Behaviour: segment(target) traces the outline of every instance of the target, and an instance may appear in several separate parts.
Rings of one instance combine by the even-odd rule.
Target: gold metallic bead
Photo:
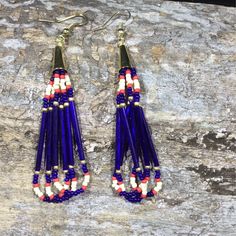
[[[139,106],[141,104],[138,102],[134,102],[135,107],[136,106]]]
[[[81,164],[86,164],[86,161],[85,160],[81,160]]]
[[[119,174],[121,173],[121,170],[116,170],[115,172]]]
[[[140,166],[139,168],[136,168],[136,172],[140,172],[141,170]]]
[[[40,174],[40,171],[35,171],[34,173],[38,175]]]
[[[59,108],[62,109],[65,107],[63,105],[59,105]]]
[[[58,170],[60,168],[58,166],[54,166],[53,168],[54,170]]]
[[[62,172],[67,173],[68,173],[68,170],[65,170]]]
[[[46,108],[42,108],[42,112],[47,112],[49,110]]]
[[[151,169],[151,166],[145,166],[145,169]]]
[[[125,103],[121,103],[120,106],[121,107],[126,107],[126,104]]]
[[[75,167],[73,165],[69,165],[70,170],[71,169]]]
[[[131,97],[130,95],[128,98],[129,101],[132,101],[133,99],[132,95]]]
[[[160,170],[160,167],[158,167],[154,166],[153,169],[156,170]]]
[[[64,104],[64,107],[68,107],[69,105],[68,101],[67,103],[66,101]]]
[[[46,174],[49,175],[51,174],[51,171],[46,171]]]
[[[118,104],[115,106],[118,108],[120,108],[120,105]]]
[[[51,111],[54,109],[51,107],[48,108],[50,112]]]
[[[73,97],[69,97],[69,101],[74,101],[74,98]]]
[[[53,104],[54,106],[58,106],[60,104],[56,101],[54,101]]]

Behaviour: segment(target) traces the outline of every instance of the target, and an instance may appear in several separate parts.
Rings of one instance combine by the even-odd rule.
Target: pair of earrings
[[[89,20],[83,12],[57,21],[59,22],[76,17],[82,18],[82,22],[72,24],[61,33],[56,39],[56,46],[54,51],[53,64],[53,71],[43,99],[42,117],[37,152],[36,161],[33,178],[33,188],[35,195],[43,201],[57,203],[62,202],[82,193],[86,190],[90,180],[90,173],[87,166],[81,135],[80,126],[78,121],[76,108],[73,96],[74,93],[69,75],[65,67],[63,52],[66,42],[74,27],[86,25]],[[118,27],[118,44],[120,52],[120,61],[119,80],[116,99],[116,144],[114,170],[112,178],[112,186],[116,192],[130,202],[140,202],[142,199],[156,195],[162,187],[162,183],[160,180],[160,170],[157,153],[154,146],[144,112],[140,104],[140,84],[136,73],[136,69],[131,65],[125,44],[125,34],[123,26]],[[130,187],[126,189],[122,175],[122,166],[129,152],[132,158],[132,164],[130,178]],[[41,191],[40,184],[40,176],[43,158],[44,156],[45,188],[45,192]],[[79,160],[81,172],[76,171],[74,158],[75,154],[75,147]],[[148,184],[153,182],[154,187],[148,191]],[[154,169],[154,182],[151,178],[151,170]],[[119,15],[119,11],[111,17],[103,26],[115,16]],[[78,177],[83,175],[83,180],[78,182]],[[77,187],[80,182],[81,187]]]

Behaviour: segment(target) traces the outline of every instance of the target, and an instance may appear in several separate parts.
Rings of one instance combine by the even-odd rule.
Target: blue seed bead
[[[60,73],[59,69],[57,69],[53,71],[53,74],[59,74]]]
[[[142,172],[141,171],[137,173],[138,176],[141,181],[144,179]]]
[[[132,76],[136,75],[136,70],[133,66],[133,68],[131,68],[131,76],[134,77]]]
[[[147,193],[147,197],[153,197],[154,195],[152,191],[150,191]]]
[[[155,178],[160,178],[160,174],[161,176],[160,171],[161,170],[157,170],[156,172],[155,170]]]

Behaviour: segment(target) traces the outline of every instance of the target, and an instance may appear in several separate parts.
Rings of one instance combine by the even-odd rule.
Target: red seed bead
[[[65,183],[66,185],[70,185],[70,181],[66,181]]]
[[[50,199],[51,201],[54,197],[54,194],[53,194],[49,197]]]
[[[145,183],[148,181],[145,179],[140,182]]]
[[[145,194],[141,194],[141,198],[146,198],[148,196]]]
[[[155,178],[155,182],[160,182],[162,180],[159,178]]]
[[[136,175],[131,173],[130,176],[131,177],[136,177]]]
[[[122,190],[120,187],[118,190],[117,188],[117,192],[120,192],[118,193],[122,192]]]
[[[116,176],[115,178],[113,175],[112,180],[116,180]]]
[[[82,188],[84,190],[88,189],[86,188],[88,187],[83,185]]]
[[[150,179],[150,177],[145,177],[145,178],[148,182]]]
[[[66,85],[66,88],[67,90],[71,88],[71,85]]]
[[[62,197],[64,195],[65,189],[62,189],[59,193],[59,197]]]
[[[51,186],[51,183],[45,183],[45,187]]]
[[[138,79],[138,77],[139,76],[135,75],[133,76],[133,80]]]
[[[59,180],[60,179],[57,178],[53,179],[53,182],[59,182]]]
[[[128,70],[126,70],[126,74],[131,74],[131,72],[128,68]]]
[[[44,98],[49,99],[50,99],[50,95],[45,95]]]
[[[43,201],[45,197],[43,194],[39,199]]]
[[[60,93],[60,89],[55,89],[55,93]]]
[[[142,91],[138,88],[137,88],[133,91],[138,92]]]
[[[77,178],[72,178],[72,181],[77,181]]]
[[[38,182],[37,184],[33,184],[34,189],[35,187],[39,187],[40,185]]]
[[[132,84],[127,84],[127,87],[132,87]]]
[[[60,79],[64,79],[65,77],[65,75],[60,75]]]
[[[54,78],[59,78],[61,76],[57,73],[55,73],[54,76]]]
[[[123,93],[122,94],[126,93],[125,92],[125,90],[121,90],[120,89],[119,94]]]
[[[125,76],[124,75],[120,75],[119,78],[120,79],[125,79]]]
[[[84,175],[91,175],[89,174],[91,173],[88,172],[84,173]]]
[[[157,195],[157,190],[156,192],[153,188],[152,191],[152,193],[155,195]]]
[[[139,187],[138,186],[137,190],[139,193],[142,192],[142,189]]]
[[[66,89],[62,89],[61,92],[62,93],[66,93]]]

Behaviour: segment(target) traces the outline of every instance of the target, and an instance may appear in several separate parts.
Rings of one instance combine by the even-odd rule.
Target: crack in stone
[[[206,190],[209,192],[220,195],[229,195],[236,196],[236,169],[234,168],[224,168],[224,167],[219,170],[213,168],[209,168],[202,164],[197,167],[187,167],[186,169],[194,172],[200,175],[201,178],[208,183],[209,188]]]

